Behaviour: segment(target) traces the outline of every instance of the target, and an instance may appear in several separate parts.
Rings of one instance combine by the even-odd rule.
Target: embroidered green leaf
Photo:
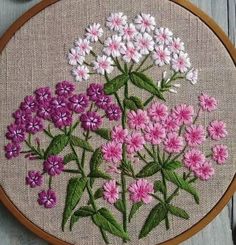
[[[129,99],[124,99],[124,101],[123,101],[125,106],[127,106],[125,107],[131,110],[137,110],[138,109],[134,101],[133,101]]]
[[[159,181],[155,181],[154,184],[154,191],[157,192],[158,191],[162,193],[165,193],[166,189],[163,183],[161,182],[163,181],[157,180]]]
[[[125,83],[129,80],[129,76],[126,74],[121,74],[114,78],[104,85],[104,92],[108,95],[112,94],[118,91],[121,87],[125,85]]]
[[[123,230],[122,225],[119,224],[111,213],[105,208],[101,208],[97,213],[92,216],[92,219],[95,224],[99,227],[105,230],[114,235],[122,238],[126,240],[129,240],[129,237],[127,233]]]
[[[65,206],[63,215],[62,226],[62,230],[64,230],[64,227],[67,221],[71,215],[75,207],[76,207],[80,200],[86,185],[87,179],[82,177],[83,178],[71,178],[67,186],[67,193],[65,202]]]
[[[138,210],[143,204],[142,202],[138,202],[138,203],[133,204],[128,218],[129,222],[130,222],[133,217]]]
[[[161,99],[164,100],[164,98],[160,91],[159,91],[157,87],[154,83],[151,78],[147,77],[145,74],[138,72],[132,72],[130,76],[131,82],[136,86],[147,91]]]
[[[84,206],[80,208],[76,211],[74,213],[71,217],[70,222],[70,230],[72,230],[73,225],[78,221],[80,217],[88,217],[93,215],[94,213],[95,215],[95,211],[89,206]]]
[[[159,225],[161,221],[163,221],[166,217],[167,213],[167,209],[166,208],[163,204],[159,203],[152,209],[147,218],[141,230],[139,235],[139,239],[140,239],[147,236],[153,229]]]
[[[92,155],[90,161],[90,171],[91,173],[95,171],[101,164],[103,160],[103,158],[102,153],[100,148],[97,148]],[[90,178],[90,182],[91,186],[92,186],[94,182],[94,178]]]
[[[69,141],[69,137],[63,134],[59,135],[58,135],[54,137],[46,150],[44,155],[45,159],[49,157],[48,156],[52,155],[56,155],[60,153],[67,145]]]
[[[101,128],[97,130],[96,129],[95,133],[103,138],[107,140],[110,140],[111,138],[111,134],[110,130],[109,130],[105,128]]]
[[[182,167],[182,163],[178,161],[171,161],[173,162],[169,162],[165,164],[163,168],[167,170],[174,170],[179,168]]]
[[[95,200],[100,198],[103,197],[103,188],[99,188],[95,191],[94,196],[94,198]],[[88,205],[92,204],[91,203],[90,199],[88,202]]]
[[[150,162],[150,163],[144,166],[136,176],[137,177],[139,178],[152,176],[153,175],[159,171],[160,171],[161,167],[156,163],[154,162]]]
[[[74,136],[72,135],[70,139],[71,143],[75,146],[82,148],[88,151],[93,152],[93,148],[92,147],[88,142],[84,140],[79,138],[80,137]]]
[[[95,170],[88,175],[88,177],[96,178],[111,179],[111,177],[107,174],[97,169]]]
[[[116,203],[114,205],[117,209],[119,211],[122,213],[126,210],[125,209],[123,201],[120,199],[118,199]]]
[[[75,161],[76,159],[76,155],[74,153],[70,153],[64,156],[64,161],[63,159],[64,164],[66,164],[70,162],[71,161]]]
[[[168,204],[167,207],[171,214],[175,215],[176,216],[187,220],[188,219],[190,218],[187,212],[181,208]]]
[[[144,107],[142,102],[140,98],[139,100],[139,98],[135,96],[132,96],[128,98],[133,101],[136,105],[138,109],[143,109]]]
[[[132,165],[130,161],[122,161],[122,165],[121,163],[120,168],[126,175],[131,176],[133,177],[134,175],[134,170]]]
[[[194,198],[196,203],[199,204],[199,197],[197,192],[194,187],[192,187],[190,183],[189,183],[180,176],[174,172],[169,170],[164,170],[163,168],[163,172],[166,179],[171,182],[178,186],[180,188],[193,195]]]

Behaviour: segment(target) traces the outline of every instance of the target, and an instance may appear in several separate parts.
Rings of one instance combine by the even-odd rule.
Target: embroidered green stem
[[[35,148],[31,143],[31,141],[30,136],[28,140],[25,140],[26,145],[30,148],[30,151],[40,159],[44,159],[44,157],[43,152],[42,154],[40,150]]]
[[[140,71],[140,73],[142,73],[154,67],[156,65],[153,64],[149,66]]]
[[[144,64],[146,60],[147,60],[150,55],[150,53],[147,55],[146,56],[140,64],[135,71],[137,71],[135,72],[139,71]]]

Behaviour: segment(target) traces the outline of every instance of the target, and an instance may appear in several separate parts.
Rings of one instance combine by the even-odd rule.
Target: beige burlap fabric
[[[210,29],[195,16],[179,6],[167,0],[153,0],[149,1],[135,0],[80,0],[62,0],[42,11],[27,22],[11,39],[1,54],[1,83],[0,116],[1,120],[0,129],[1,140],[0,149],[6,144],[5,137],[6,127],[12,120],[10,115],[18,106],[23,97],[33,92],[37,87],[44,86],[54,87],[57,82],[65,79],[72,80],[70,73],[71,67],[67,64],[66,55],[73,42],[78,36],[82,36],[87,25],[94,22],[104,23],[104,19],[111,12],[123,12],[131,19],[141,12],[149,13],[156,17],[158,26],[168,27],[185,42],[186,49],[190,56],[194,67],[199,68],[199,82],[194,86],[187,83],[180,88],[178,94],[168,96],[168,104],[174,104],[182,102],[196,104],[198,95],[204,91],[214,96],[219,102],[219,110],[214,113],[205,115],[202,120],[203,125],[207,125],[210,120],[222,118],[226,121],[229,135],[225,142],[228,146],[230,151],[230,157],[225,166],[215,166],[216,173],[211,181],[205,182],[198,181],[196,186],[200,193],[200,205],[194,204],[191,196],[184,192],[174,201],[178,206],[183,207],[190,213],[189,221],[171,217],[171,228],[168,232],[162,224],[146,238],[142,240],[137,239],[138,233],[152,205],[150,205],[135,217],[129,228],[132,240],[131,244],[141,245],[148,244],[153,245],[167,240],[176,236],[192,226],[205,216],[215,205],[220,199],[231,182],[236,170],[236,112],[235,108],[236,102],[236,69],[229,55],[223,45]],[[98,230],[89,219],[85,219],[76,224],[72,232],[66,231],[62,232],[60,226],[66,192],[66,186],[70,175],[62,175],[55,178],[53,185],[59,196],[58,205],[53,209],[45,210],[36,203],[37,193],[25,185],[25,176],[28,170],[41,168],[40,164],[34,161],[30,162],[22,157],[7,161],[1,149],[0,158],[0,183],[11,200],[28,219],[45,231],[63,240],[74,244],[87,245],[104,244]],[[121,239],[110,237],[111,244],[121,244]],[[82,81],[78,86],[81,91],[85,90],[87,83]],[[141,96],[146,96],[140,91],[134,91]],[[96,144],[103,143],[98,137]],[[119,213],[114,210],[118,218]]]

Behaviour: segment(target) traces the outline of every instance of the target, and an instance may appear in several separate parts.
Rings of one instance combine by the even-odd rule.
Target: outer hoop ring
[[[179,235],[164,242],[158,245],[176,245],[186,240],[198,232],[202,229],[214,219],[221,211],[225,206],[236,191],[236,173],[233,179],[228,188],[222,197],[209,213],[198,222],[188,229]],[[224,32],[218,25],[214,20],[197,7],[191,3],[185,0],[168,0],[177,4],[186,9],[196,16],[206,24],[214,33],[219,39],[226,48],[235,65],[236,63],[236,50],[234,46]],[[31,231],[38,236],[52,244],[59,245],[72,245],[67,243],[44,231],[25,217],[23,213],[15,206],[1,186],[0,187],[0,200],[4,205],[15,217],[15,218]],[[43,0],[30,9],[12,24],[9,28],[0,39],[0,53],[2,52],[8,42],[14,35],[17,30],[22,26],[30,19],[44,9],[49,6],[55,3],[60,0]]]

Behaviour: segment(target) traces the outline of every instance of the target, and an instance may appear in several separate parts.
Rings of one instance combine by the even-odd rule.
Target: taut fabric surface
[[[236,70],[232,60],[223,45],[210,29],[195,16],[179,6],[167,0],[153,0],[149,1],[137,0],[62,0],[40,12],[29,21],[14,35],[1,54],[0,93],[0,116],[1,120],[0,129],[0,183],[11,200],[24,215],[35,224],[45,231],[63,240],[73,244],[87,245],[104,244],[99,231],[89,219],[84,219],[77,223],[72,232],[67,231],[61,232],[61,219],[63,211],[67,182],[72,175],[61,175],[55,178],[53,185],[59,196],[58,204],[54,209],[46,210],[37,205],[37,193],[25,185],[25,176],[30,169],[41,169],[37,161],[30,162],[22,157],[7,161],[2,150],[6,143],[5,138],[6,127],[12,120],[10,113],[16,110],[23,97],[33,92],[39,86],[49,86],[53,88],[58,81],[67,80],[73,81],[70,71],[71,67],[67,63],[66,54],[76,38],[83,35],[85,27],[90,23],[97,22],[104,24],[105,18],[111,12],[124,12],[131,20],[140,12],[149,13],[156,18],[158,26],[168,27],[185,42],[186,49],[191,58],[193,66],[199,70],[199,82],[194,86],[186,82],[178,91],[177,95],[170,94],[166,102],[170,105],[182,102],[197,105],[197,96],[204,91],[214,96],[219,102],[219,108],[217,112],[204,116],[201,124],[206,125],[211,119],[222,119],[226,122],[229,135],[225,141],[230,151],[230,157],[225,166],[215,166],[216,173],[211,181],[205,182],[198,181],[196,187],[200,193],[200,205],[194,204],[192,197],[184,192],[175,199],[177,205],[186,209],[190,215],[190,220],[171,218],[171,227],[169,231],[165,230],[164,224],[155,229],[146,239],[138,240],[137,235],[152,205],[150,205],[135,217],[129,229],[132,239],[131,245],[157,244],[174,237],[192,226],[206,215],[218,202],[231,182],[236,171],[236,95]],[[88,82],[81,82],[78,86],[79,90],[84,91],[87,86]],[[121,240],[111,236],[110,240],[112,244],[122,244]],[[94,145],[102,144],[102,140],[99,138],[94,140]],[[138,90],[134,92],[141,97],[146,95]],[[119,214],[114,209],[114,213]]]

